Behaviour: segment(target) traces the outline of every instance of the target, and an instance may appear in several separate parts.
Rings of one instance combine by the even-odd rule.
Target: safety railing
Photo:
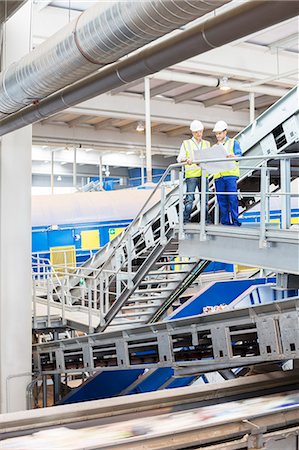
[[[179,163],[169,166],[135,219],[123,232],[113,250],[99,269],[92,269],[92,274],[87,266],[80,273],[79,286],[75,289],[69,285],[70,267],[59,267],[59,274],[47,259],[37,258],[33,276],[35,283],[35,290],[43,289],[49,305],[48,316],[50,321],[50,306],[60,302],[64,321],[66,307],[82,307],[90,317],[89,326],[92,330],[92,313],[97,311],[101,324],[111,305],[121,296],[124,291],[132,288],[132,281],[135,274],[132,264],[134,258],[140,257],[147,252],[144,243],[148,230],[152,225],[152,221],[156,222],[151,248],[158,244],[165,245],[170,228],[177,227],[179,240],[185,240],[188,225],[183,224],[184,198],[185,193],[184,176],[184,164]],[[239,162],[241,170],[243,161],[246,168],[250,173],[258,171],[260,179],[260,192],[242,191],[242,196],[253,198],[260,204],[259,241],[259,248],[267,248],[266,229],[270,221],[271,202],[275,198],[276,208],[278,199],[281,211],[281,229],[286,231],[290,228],[291,204],[292,198],[298,198],[299,194],[291,192],[292,169],[299,158],[299,153],[244,157],[235,157],[231,159]],[[199,224],[199,239],[205,241],[210,225],[206,225],[206,202],[208,197],[216,194],[206,189],[205,169],[203,169],[201,180],[201,190],[198,194],[201,214]],[[160,205],[148,223],[142,224],[142,220],[148,210],[149,205],[158,190],[162,190]],[[274,172],[279,179],[280,192],[271,185],[271,176]],[[214,225],[219,225],[217,199],[210,199],[210,203],[215,201]],[[225,161],[225,157],[217,159],[197,161],[198,164]],[[168,194],[169,183],[165,179],[170,176],[173,188]],[[136,230],[140,230],[141,223],[143,231],[136,235]],[[272,167],[269,161],[274,161],[277,167]],[[230,195],[234,193],[223,192],[222,195]],[[172,207],[171,217],[167,214]],[[236,190],[235,195],[241,194]],[[248,166],[249,161],[252,167]]]

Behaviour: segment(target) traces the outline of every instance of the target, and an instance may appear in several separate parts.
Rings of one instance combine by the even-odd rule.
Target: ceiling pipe
[[[18,111],[25,106],[37,102],[56,91],[89,75],[102,66],[112,63],[131,52],[176,29],[228,2],[229,0],[162,0],[141,1],[121,0],[103,12],[102,1],[88,9],[77,18],[44,42],[34,50],[9,67],[0,74],[0,116]]]
[[[39,105],[28,107],[0,121],[0,136],[7,133],[50,116],[72,106],[142,77],[147,76],[165,68],[214,48],[218,47],[285,20],[297,15],[299,11],[299,3],[291,0],[277,1],[275,7],[269,8],[269,0],[258,0],[239,5],[235,9],[206,21],[165,40],[128,57],[120,62],[112,64],[86,79],[71,86],[41,101]]]
[[[151,76],[152,78],[167,81],[174,81],[184,83],[188,83],[196,85],[200,85],[214,87],[216,88],[220,86],[221,78],[216,78],[211,76],[207,76],[191,74],[180,72],[167,70],[163,70]],[[246,85],[242,82],[228,79],[227,86],[232,89],[240,91],[256,93],[266,95],[281,97],[285,95],[288,91],[287,89],[283,89],[274,87],[266,86],[256,86]]]

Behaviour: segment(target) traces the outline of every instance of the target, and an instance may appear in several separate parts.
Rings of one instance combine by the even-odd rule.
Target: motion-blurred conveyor
[[[47,448],[84,449],[145,449],[187,449],[204,448],[208,450],[229,450],[262,449],[267,450],[296,449],[299,427],[298,372],[294,371],[258,375],[226,381],[217,387],[208,385],[168,391],[161,391],[96,401],[74,405],[69,405],[0,415],[1,428],[0,437],[2,448],[45,448],[45,442]]]
[[[92,328],[96,331],[117,330],[154,322],[162,318],[168,308],[197,277],[212,260],[242,264],[268,268],[276,272],[298,274],[299,270],[296,251],[298,244],[298,232],[289,229],[289,225],[285,223],[283,229],[274,229],[265,222],[260,229],[244,227],[240,229],[215,225],[208,226],[191,223],[182,228],[182,186],[177,186],[167,191],[164,181],[175,165],[167,171],[155,191],[161,188],[161,201],[152,206],[150,202],[154,199],[155,192],[135,220],[124,232],[103,248],[68,278],[69,296],[77,297],[80,293],[79,283],[82,276],[92,277],[92,285],[97,287],[96,309],[91,312],[98,317],[98,326]],[[298,159],[292,158],[290,162],[286,159],[277,160],[277,155],[298,151],[298,88],[294,88],[238,135],[246,159],[242,158],[239,187],[243,197],[242,204],[246,210],[258,202],[263,202],[263,195],[259,197],[261,173],[267,173],[265,179],[274,184],[274,190],[286,188],[290,180],[297,177]],[[290,210],[290,201],[284,197],[282,208],[286,218]],[[63,302],[63,288],[58,286],[55,299]],[[172,270],[175,264],[179,270]],[[265,201],[261,207],[267,208]],[[246,193],[250,185],[250,194]],[[271,170],[267,172],[266,164]],[[184,256],[190,257],[187,262]]]

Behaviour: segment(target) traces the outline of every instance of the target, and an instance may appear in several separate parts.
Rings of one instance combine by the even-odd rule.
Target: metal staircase
[[[52,301],[63,302],[65,297],[69,299],[69,304],[77,305],[81,289],[79,285],[80,279],[84,276],[86,288],[82,303],[92,308],[98,317],[98,326],[89,328],[97,332],[130,328],[159,320],[171,305],[202,271],[208,263],[198,257],[184,258],[179,255],[179,242],[182,249],[182,241],[186,236],[183,227],[183,174],[181,164],[173,164],[165,173],[136,218],[124,232],[103,248],[74,273],[68,276],[67,286],[62,284],[56,288]],[[270,178],[269,171],[271,157],[286,151],[293,150],[293,145],[298,143],[298,103],[298,88],[294,88],[238,136],[245,154],[241,166],[240,189],[245,188],[248,180],[253,173],[257,173],[258,185],[262,176]],[[188,231],[197,234],[195,246],[211,246],[218,238],[221,243],[224,235],[222,229],[213,225],[206,227],[202,220],[199,228],[196,224]],[[257,197],[250,183],[250,195],[244,194],[244,209],[249,208],[261,199],[261,195]],[[267,244],[265,221],[259,235],[251,230],[252,239],[257,239],[260,245]],[[179,170],[179,185],[165,183],[166,177],[172,172]],[[232,230],[225,229],[225,233],[230,240],[229,244],[233,249]],[[271,237],[274,248],[279,240],[279,236]],[[295,237],[287,235],[284,240],[291,239],[291,246],[296,241]],[[267,192],[268,199],[270,193],[264,185],[263,195]],[[249,235],[244,230],[237,230],[245,235],[244,240]],[[284,212],[287,217],[287,203],[285,202]],[[187,239],[186,243],[189,248],[193,243]],[[217,247],[213,258],[217,260]],[[280,172],[286,168],[281,163]],[[268,252],[262,252],[268,259]]]

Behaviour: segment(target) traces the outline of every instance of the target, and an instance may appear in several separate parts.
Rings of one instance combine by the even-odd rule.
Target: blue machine
[[[52,249],[66,248],[72,248],[77,258],[77,265],[89,257],[91,252],[95,252],[122,231],[136,216],[151,193],[153,189],[126,189],[124,190],[81,193],[50,196],[34,196],[32,200],[32,252],[48,258]]]

